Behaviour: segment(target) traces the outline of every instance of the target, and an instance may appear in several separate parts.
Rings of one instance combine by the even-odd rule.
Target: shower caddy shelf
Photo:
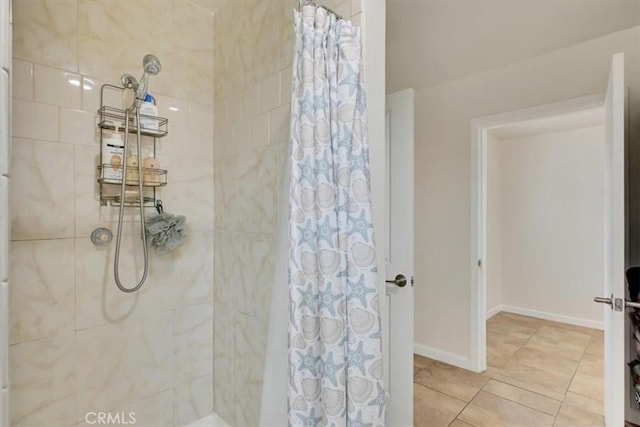
[[[125,121],[125,109],[115,108],[104,104],[105,95],[105,89],[120,91],[122,97],[126,88],[105,83],[101,88],[100,101],[100,107],[97,112],[99,117],[97,125],[100,130],[100,162],[97,167],[100,198],[100,202],[102,206],[155,208],[162,203],[157,197],[156,191],[158,187],[166,186],[168,170],[158,168],[142,168],[143,191],[149,192],[141,197],[126,197],[122,202],[119,194],[110,195],[105,193],[105,186],[121,186],[123,181],[110,178],[104,178],[105,171],[114,167],[102,159],[104,131],[115,131],[120,130],[124,133]],[[158,129],[140,128],[140,135],[149,137],[153,139],[152,151],[155,157],[157,140],[168,134],[168,119],[157,116],[150,116],[141,114],[140,117],[155,121],[158,125]],[[131,187],[132,190],[137,190],[139,185],[138,168],[128,172],[134,176],[124,177],[125,185]],[[129,134],[136,134],[138,125],[135,121],[135,115],[130,115],[129,122]],[[128,153],[124,153],[123,158],[125,163]],[[139,161],[141,161],[141,153],[138,153]],[[145,182],[145,176],[150,178]],[[156,99],[152,98],[155,105]]]
[[[98,125],[101,129],[110,130],[116,130],[112,123],[114,122],[121,123],[124,128],[125,116],[125,110],[103,105],[98,111],[100,118]],[[141,130],[141,135],[157,138],[161,138],[167,135],[168,119],[156,116],[151,116],[140,114],[141,118],[148,118],[158,123],[158,130],[143,128]],[[137,125],[135,122],[135,116],[130,116],[129,125],[129,133],[133,134],[137,133]]]

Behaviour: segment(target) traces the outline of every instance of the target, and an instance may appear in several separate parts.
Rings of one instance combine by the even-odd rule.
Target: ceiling
[[[510,124],[492,129],[488,132],[495,138],[501,140],[508,140],[519,139],[549,133],[562,132],[596,126],[604,126],[605,122],[605,112],[604,107],[601,107],[587,110],[526,121]]]
[[[469,75],[516,62],[637,25],[640,21],[640,0],[387,0],[387,92],[408,88],[418,89],[437,85]]]
[[[196,4],[209,11],[212,13],[214,13],[224,5],[228,0],[191,0],[192,3]]]

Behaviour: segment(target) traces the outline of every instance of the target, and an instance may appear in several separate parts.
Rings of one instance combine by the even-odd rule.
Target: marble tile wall
[[[14,72],[10,55],[12,41],[11,5],[7,2],[0,2],[0,53],[0,104],[0,427],[9,427],[9,381],[8,374],[9,320],[8,316],[9,242],[10,238],[8,200],[9,177],[10,171],[8,158],[10,151],[9,137],[10,109],[10,83]]]
[[[213,254],[214,246],[213,175],[213,13],[188,0],[14,0],[13,119],[10,193],[11,215],[10,369],[12,426],[88,426],[87,412],[136,412],[137,426],[182,426],[213,411]],[[151,79],[150,90],[158,100],[160,115],[169,118],[169,136],[158,141],[158,160],[169,172],[169,185],[160,192],[167,212],[187,215],[188,233],[184,246],[168,256],[150,252],[150,276],[140,292],[127,295],[117,290],[113,279],[114,244],[104,249],[93,246],[88,237],[96,227],[106,227],[116,233],[117,209],[99,206],[95,171],[100,152],[95,125],[101,84],[118,81],[122,73],[142,74],[141,58],[150,51],[162,61],[162,73]],[[129,284],[141,273],[142,261],[136,210],[126,212],[121,264],[122,278]],[[112,106],[122,105],[122,98],[112,94],[106,98]],[[145,138],[143,156],[153,143]],[[261,177],[270,172],[264,166]]]
[[[293,43],[293,9],[298,7],[298,0],[232,0],[216,11],[214,18],[214,211],[214,260],[214,410],[231,426],[254,426],[258,423],[270,307],[278,215],[288,216],[288,212],[278,212],[279,185],[288,159],[287,144],[289,133]],[[345,17],[353,16],[353,21],[360,22],[360,0],[327,0],[320,2]]]

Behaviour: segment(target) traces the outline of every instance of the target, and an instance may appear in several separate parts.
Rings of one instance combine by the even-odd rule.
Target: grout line
[[[577,364],[574,372],[564,394],[565,396],[562,403],[564,406],[564,401],[566,398],[566,394],[568,393],[578,371],[586,353],[586,348],[588,347],[590,340],[591,342],[591,336],[589,340],[589,341],[583,350],[580,359]],[[589,397],[590,396],[585,396],[579,393],[573,392],[571,392],[585,397]]]
[[[472,427],[480,427],[458,418],[459,413],[448,425],[448,427],[452,426],[454,422],[458,421]]]
[[[461,402],[468,404],[468,402],[458,397],[452,396],[452,395],[429,386],[422,384],[418,382],[414,381],[414,385],[418,385],[436,392]]]
[[[551,416],[556,418],[563,403],[563,402],[545,395],[532,391],[525,388],[513,385],[499,380],[500,379],[490,378],[493,380],[514,388],[516,388],[519,390],[534,394],[540,397],[552,400],[558,403],[558,409],[556,410],[554,415],[548,413],[532,407],[525,404],[496,394],[490,391],[484,390],[487,393],[491,394],[500,398],[520,405],[527,408],[543,414]]]
[[[484,388],[488,382],[489,380],[488,378],[487,380],[483,385],[474,395],[466,404],[456,415],[454,419],[454,422],[461,414],[470,404],[476,397]]]
[[[548,396],[541,393],[530,390],[523,387],[507,383],[499,379],[491,377],[490,379],[497,382],[504,384],[513,388],[533,394],[546,399],[552,400],[561,404],[563,402],[561,401],[556,399]],[[494,394],[493,392],[487,391],[489,393]],[[504,399],[511,400],[507,398],[506,398]],[[532,409],[536,409],[534,408],[529,408]]]
[[[574,373],[571,380],[568,385],[563,398],[561,401],[524,388],[512,385],[513,384],[506,384],[519,389],[527,391],[531,393],[551,399],[560,403],[554,417],[554,427],[557,421],[557,418],[564,403],[565,397],[568,390],[578,369],[583,357],[586,350],[586,346],[581,357],[576,366]],[[503,366],[506,366],[513,358],[517,352],[524,348],[526,344],[530,342],[533,337],[539,332],[544,323],[542,321],[539,325],[534,328],[535,332],[531,334],[529,338],[509,357],[507,361]],[[490,378],[496,381],[504,383],[504,382],[492,377]],[[510,378],[507,374],[505,376]],[[534,408],[528,408],[534,410]],[[526,405],[521,405],[526,407]]]

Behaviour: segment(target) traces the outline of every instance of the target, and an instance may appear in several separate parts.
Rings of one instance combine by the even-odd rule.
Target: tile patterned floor
[[[488,369],[481,375],[416,355],[414,359],[414,424],[420,427],[544,427],[599,427],[604,425],[603,414],[603,335],[601,331],[506,313],[499,313],[487,321],[487,353]]]

